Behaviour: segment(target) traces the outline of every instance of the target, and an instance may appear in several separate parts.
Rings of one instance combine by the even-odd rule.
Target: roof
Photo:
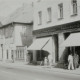
[[[20,9],[19,7],[15,12],[8,16],[3,20],[2,19],[2,24],[5,25],[9,24],[13,22],[24,23],[32,23],[33,19],[33,8],[31,4],[25,4],[27,5],[23,5]]]

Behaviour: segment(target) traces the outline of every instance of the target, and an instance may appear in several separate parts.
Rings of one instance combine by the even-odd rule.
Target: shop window
[[[16,52],[16,60],[18,58],[17,55],[17,49]]]
[[[41,61],[41,51],[37,51],[37,61]]]
[[[19,58],[19,49],[18,51],[18,60]]]
[[[37,61],[41,61],[45,59],[44,58],[48,56],[49,53],[45,51],[41,50],[38,50],[37,53]]]
[[[23,60],[24,58],[24,49],[23,51]]]

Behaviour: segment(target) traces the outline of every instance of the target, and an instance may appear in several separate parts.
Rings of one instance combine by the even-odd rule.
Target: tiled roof
[[[2,22],[3,25],[6,25],[13,22],[26,23],[31,23],[33,20],[33,8],[31,4],[25,4],[27,5],[23,5],[23,7],[19,8],[13,13],[4,19]]]

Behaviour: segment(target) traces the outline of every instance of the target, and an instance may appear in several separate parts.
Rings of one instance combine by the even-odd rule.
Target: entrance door
[[[53,37],[54,37],[55,49],[55,62],[58,62],[59,58],[58,49],[59,45],[58,44],[58,35],[54,35]]]

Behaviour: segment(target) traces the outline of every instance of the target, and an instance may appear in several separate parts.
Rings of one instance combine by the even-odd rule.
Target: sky
[[[0,0],[0,18],[6,17],[16,10],[16,9],[20,7],[24,4],[27,3],[28,4],[32,2],[34,0]]]

